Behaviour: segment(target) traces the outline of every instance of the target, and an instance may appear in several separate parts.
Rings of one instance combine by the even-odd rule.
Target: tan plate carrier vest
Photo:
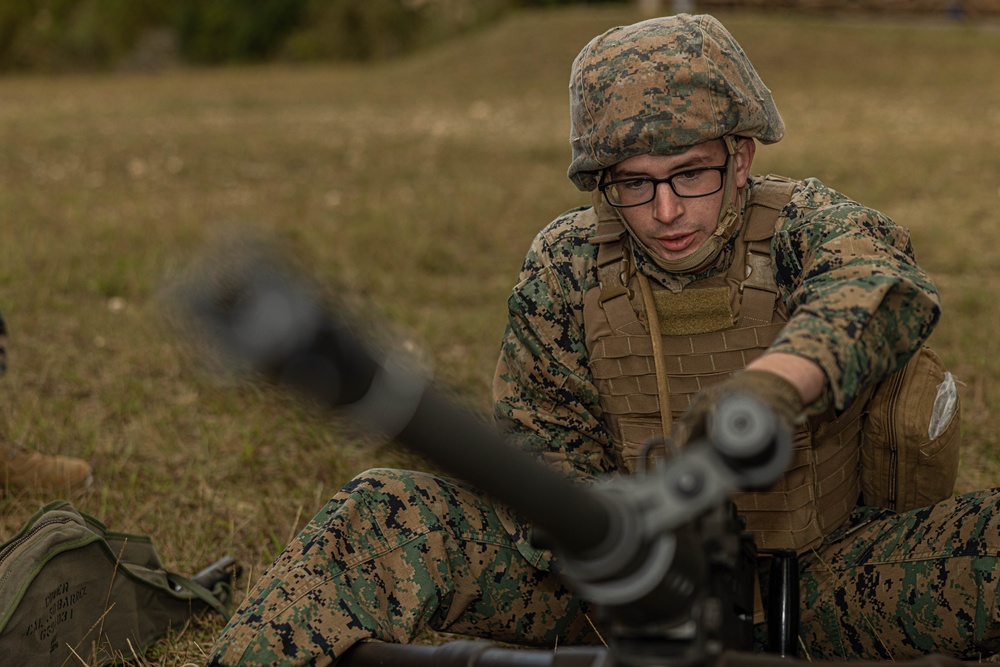
[[[664,456],[664,447],[650,448],[649,443],[671,432],[671,424],[686,411],[696,393],[742,369],[769,346],[788,319],[774,281],[771,265],[771,241],[778,215],[800,183],[769,175],[751,194],[732,264],[727,273],[693,283],[675,294],[634,271],[628,234],[615,211],[603,203],[598,208],[598,226],[591,242],[599,246],[597,260],[600,285],[585,294],[584,321],[591,370],[599,390],[602,409],[621,466],[632,473],[646,465],[647,457]],[[765,491],[735,493],[733,500],[760,548],[807,550],[844,522],[858,501],[860,490],[860,429],[867,396],[859,396],[845,413],[836,418],[832,411],[811,419],[795,433],[792,463],[779,481]]]

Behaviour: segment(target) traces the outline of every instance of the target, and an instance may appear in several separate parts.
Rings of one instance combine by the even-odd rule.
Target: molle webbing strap
[[[792,460],[779,482],[767,492],[741,492],[733,495],[733,499],[747,523],[747,529],[753,532],[759,546],[766,548],[795,548],[799,553],[819,543],[825,533],[842,524],[854,509],[860,490],[860,480],[857,472],[860,462],[860,424],[867,395],[863,395],[841,416],[819,428],[811,438],[807,432],[798,431],[794,445]]]
[[[677,358],[667,370],[671,372],[685,373],[723,370],[725,354],[733,351],[768,346],[784,325],[784,323],[777,323],[762,327],[757,327],[750,329],[733,329],[694,336],[663,336],[663,350],[667,358]],[[648,336],[629,335],[620,337],[601,339],[598,343],[602,358],[621,358],[637,355],[652,355],[652,344]],[[705,366],[715,362],[716,368]]]
[[[784,324],[777,324],[746,329],[733,329],[694,336],[662,336],[661,373],[667,375],[671,409],[675,417],[687,410],[694,395],[706,387],[744,368],[749,362],[758,357],[776,336]],[[595,380],[605,383],[607,394],[602,397],[604,409],[611,414],[627,414],[635,412],[652,414],[660,407],[657,395],[661,383],[658,377],[652,339],[648,334],[606,337],[596,341],[590,364]]]
[[[768,324],[772,321],[778,290],[774,280],[771,253],[771,241],[780,212],[789,202],[799,182],[769,175],[752,193],[748,208],[748,217],[744,232],[747,243],[746,266],[746,275],[740,284],[741,300],[741,310],[738,326],[744,327]]]

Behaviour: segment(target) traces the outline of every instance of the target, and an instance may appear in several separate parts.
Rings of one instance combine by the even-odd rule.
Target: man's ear
[[[735,179],[738,187],[741,188],[745,186],[750,173],[751,166],[755,155],[756,143],[754,139],[749,137],[745,137],[740,140],[738,144],[736,153],[734,157],[735,161]]]

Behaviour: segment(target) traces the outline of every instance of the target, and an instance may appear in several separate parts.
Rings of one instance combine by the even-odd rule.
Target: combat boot
[[[92,468],[82,459],[58,455],[48,455],[24,449],[9,442],[0,441],[0,489],[31,491],[66,491],[89,486],[92,482]]]

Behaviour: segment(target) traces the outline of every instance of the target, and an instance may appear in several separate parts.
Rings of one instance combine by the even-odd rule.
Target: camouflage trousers
[[[1000,488],[960,495],[928,507],[899,514],[870,506],[857,508],[846,526],[827,538],[822,546],[800,558],[801,615],[800,638],[805,652],[819,658],[901,660],[932,652],[970,660],[1000,653]]]
[[[490,504],[468,485],[421,473],[384,469],[365,472],[346,485],[299,534],[252,589],[218,639],[208,665],[327,665],[357,641],[370,638],[406,644],[429,628],[527,645],[550,646],[595,642],[596,636],[586,614],[587,605],[565,588],[555,575],[524,558]],[[905,659],[933,651],[970,659],[1000,651],[1000,630],[997,589],[1000,584],[1000,493],[999,489],[957,497],[925,509],[899,514],[874,508],[858,508],[845,526],[800,560],[801,612],[800,636],[803,653],[827,659]]]
[[[250,592],[217,641],[208,665],[326,665],[359,640],[368,638],[407,644],[428,629],[481,636],[521,644],[547,646],[595,641],[582,604],[553,573],[533,566],[522,556],[490,504],[471,487],[456,481],[408,471],[380,469],[367,471],[347,484],[294,539]]]

